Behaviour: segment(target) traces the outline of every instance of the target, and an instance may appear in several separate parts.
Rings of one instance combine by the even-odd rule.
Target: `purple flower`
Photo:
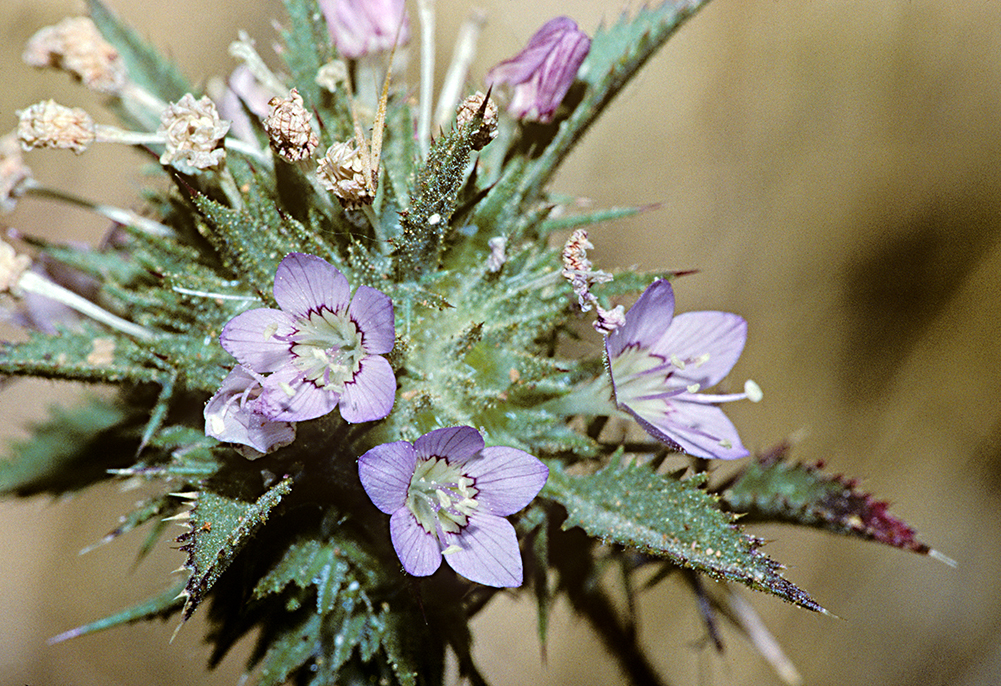
[[[548,468],[536,458],[520,450],[508,447],[485,447],[481,435],[469,426],[435,429],[413,442],[401,441],[379,445],[359,457],[359,474],[363,487],[375,505],[383,512],[391,515],[390,529],[393,545],[406,571],[414,576],[427,576],[436,571],[444,558],[456,572],[472,581],[495,587],[516,587],[522,584],[523,568],[514,527],[504,518],[526,506],[542,488],[548,477]]]
[[[590,49],[590,38],[580,30],[575,22],[567,17],[557,17],[546,23],[534,34],[525,48],[515,56],[496,65],[487,73],[486,82],[491,86],[502,83],[514,86],[514,96],[507,110],[516,118],[545,123],[551,121],[556,110],[572,84],[580,66]]]
[[[320,8],[326,20],[331,36],[340,55],[354,60],[368,54],[389,50],[393,46],[393,42],[399,31],[399,44],[406,43],[409,38],[408,19],[405,13],[404,0],[319,0]]]
[[[655,438],[692,455],[705,458],[734,459],[747,456],[750,452],[743,447],[735,427],[714,403],[744,399],[761,400],[761,390],[751,381],[745,383],[745,393],[724,395],[703,394],[698,391],[715,385],[724,378],[736,362],[746,341],[747,327],[745,320],[735,314],[708,311],[686,313],[673,317],[674,303],[673,289],[668,281],[656,280],[625,315],[625,323],[606,338],[606,347],[615,398],[618,406],[629,413]]]
[[[220,388],[204,407],[205,434],[221,441],[239,444],[245,447],[237,449],[246,457],[254,459],[291,443],[295,437],[295,425],[288,422],[273,422],[256,410],[259,405],[259,397],[262,391],[261,378],[240,366],[236,366],[225,379]]]
[[[393,307],[389,297],[374,288],[359,286],[352,301],[348,282],[342,273],[320,257],[292,252],[282,260],[275,274],[274,296],[281,309],[256,309],[242,313],[226,324],[220,337],[221,345],[252,372],[264,375],[257,411],[273,421],[302,421],[325,415],[338,406],[345,422],[356,423],[380,419],[388,415],[394,404],[396,383],[392,368],[382,355],[393,349],[395,335]]]

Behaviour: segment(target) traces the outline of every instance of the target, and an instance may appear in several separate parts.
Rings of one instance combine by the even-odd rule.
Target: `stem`
[[[439,98],[435,116],[436,127],[441,128],[454,117],[461,90],[466,81],[470,66],[475,57],[477,43],[486,20],[486,14],[475,8],[460,28],[449,67],[444,79]]]
[[[43,186],[31,178],[23,184],[23,189],[35,196],[58,200],[93,211],[117,223],[137,229],[147,234],[160,237],[171,237],[176,234],[171,227],[141,216],[130,210],[97,203],[91,201],[64,191]]]
[[[121,318],[105,310],[94,303],[71,291],[31,271],[25,271],[21,276],[17,284],[18,288],[55,300],[91,318],[125,334],[141,340],[148,340],[154,337],[153,332],[139,325]]]
[[[417,135],[422,155],[426,160],[430,146],[431,116],[431,105],[433,97],[435,16],[434,11],[434,0],[418,0],[418,12],[421,29],[421,56],[419,110],[418,118]]]

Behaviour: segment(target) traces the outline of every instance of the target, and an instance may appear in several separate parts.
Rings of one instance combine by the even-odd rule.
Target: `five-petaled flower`
[[[547,123],[551,121],[557,108],[564,98],[576,77],[579,68],[590,49],[590,39],[569,17],[557,17],[544,24],[532,37],[525,48],[515,56],[496,65],[486,74],[487,85],[508,84],[514,87],[514,95],[508,107],[509,113],[520,119]]]
[[[262,308],[244,312],[226,324],[220,337],[221,345],[251,371],[264,376],[256,411],[273,421],[302,421],[325,415],[338,406],[344,421],[356,423],[386,418],[394,405],[396,381],[391,365],[382,355],[392,350],[395,337],[393,306],[389,297],[374,288],[359,286],[352,300],[347,278],[322,258],[300,253],[289,253],[276,270],[273,294],[281,310]]]
[[[359,474],[363,487],[377,508],[390,516],[390,532],[393,545],[406,571],[414,576],[428,576],[437,570],[443,557],[456,572],[472,581],[495,587],[516,587],[522,584],[523,567],[514,527],[504,517],[523,509],[542,488],[548,477],[548,468],[536,458],[523,451],[508,447],[485,447],[483,437],[472,427],[461,426],[433,430],[413,442],[401,441],[379,445],[359,457]]]
[[[224,380],[220,388],[205,406],[203,413],[205,420],[205,434],[219,440],[239,444],[237,450],[247,458],[254,459],[291,443],[295,437],[295,427],[293,423],[272,421],[258,411],[259,397],[263,389],[260,377],[237,365]]]
[[[625,315],[625,323],[606,337],[606,348],[615,399],[619,407],[631,414],[654,438],[694,456],[706,458],[733,459],[747,456],[750,452],[742,445],[735,427],[715,403],[742,399],[761,400],[761,390],[751,381],[745,383],[745,393],[721,395],[698,393],[701,389],[714,386],[724,378],[736,362],[746,341],[747,325],[744,319],[734,314],[714,311],[691,312],[673,316],[674,300],[673,289],[667,280],[656,280]]]

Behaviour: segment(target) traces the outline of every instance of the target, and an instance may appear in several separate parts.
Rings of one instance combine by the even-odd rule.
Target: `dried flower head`
[[[577,296],[580,307],[585,312],[589,311],[596,298],[590,292],[590,285],[596,283],[605,283],[612,280],[612,275],[600,270],[593,270],[591,261],[587,257],[587,250],[594,247],[588,239],[586,229],[576,229],[567,240],[562,253],[563,265],[562,276],[568,280]]]
[[[366,187],[364,171],[365,162],[360,150],[351,141],[331,145],[319,162],[317,172],[318,179],[325,188],[333,193],[339,200],[342,206],[348,209],[358,209],[373,202],[374,198]]]
[[[21,147],[18,141],[18,136],[16,132],[11,132],[0,138],[0,212],[9,212],[13,210],[17,199],[24,190],[23,184],[32,177],[31,170],[24,162]]]
[[[212,100],[205,96],[196,101],[192,94],[187,93],[177,103],[171,103],[161,114],[161,124],[157,132],[164,135],[166,148],[160,159],[160,164],[167,165],[180,161],[198,169],[218,168],[225,161],[225,150],[223,140],[229,130],[230,122],[221,120]]]
[[[31,259],[25,255],[19,255],[14,248],[4,241],[0,240],[0,292],[5,292],[14,290],[21,277],[24,272],[31,264]]]
[[[336,92],[339,87],[345,82],[348,76],[347,66],[343,60],[333,60],[320,67],[315,78],[316,83],[329,92]]]
[[[125,66],[118,53],[102,36],[93,21],[87,17],[73,17],[65,19],[58,24],[41,29],[29,39],[22,57],[27,64],[37,67],[53,67],[65,70],[93,90],[108,94],[118,94],[126,83],[127,77]]]
[[[474,150],[481,150],[497,136],[497,127],[498,109],[493,100],[488,98],[484,93],[478,91],[467,98],[459,105],[456,118],[456,126],[462,128],[478,114],[482,111],[482,123],[472,137],[471,143]]]
[[[264,127],[269,136],[272,149],[286,161],[297,162],[311,157],[319,141],[311,125],[312,115],[303,107],[303,99],[294,87],[286,98],[274,97],[269,102],[271,111],[264,123]]]
[[[23,148],[27,150],[35,148],[59,148],[72,150],[77,154],[81,154],[95,139],[95,123],[87,112],[80,108],[70,108],[60,105],[51,99],[33,105],[20,112],[17,133]]]

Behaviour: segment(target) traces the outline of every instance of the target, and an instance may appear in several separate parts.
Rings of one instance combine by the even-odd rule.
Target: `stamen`
[[[686,365],[684,361],[680,359],[677,355],[672,354],[670,358],[671,364],[680,370],[684,370]]]
[[[759,385],[752,380],[748,379],[745,383],[744,390],[748,400],[755,403],[760,402],[763,398],[763,392]]]
[[[689,393],[697,393],[701,386],[697,383],[693,383],[695,384],[688,385],[686,388]]]

